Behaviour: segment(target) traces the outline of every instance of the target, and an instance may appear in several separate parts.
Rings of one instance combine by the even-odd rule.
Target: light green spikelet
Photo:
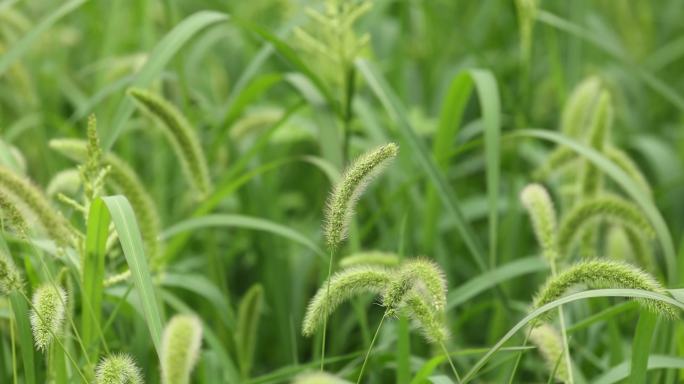
[[[32,308],[30,316],[30,320],[33,332],[34,342],[37,348],[42,351],[47,351],[55,336],[59,335],[65,318],[65,311],[67,300],[66,292],[61,287],[48,283],[39,287],[34,293],[32,299]]]
[[[16,205],[4,192],[0,191],[0,211],[1,229],[4,231],[11,229],[21,236],[24,236],[28,234],[28,226],[22,213]]]
[[[102,194],[108,170],[105,166],[102,159],[103,155],[97,130],[97,125],[95,116],[91,115],[88,120],[86,148],[86,161],[78,168],[81,176],[86,203],[86,208],[89,203]]]
[[[144,382],[140,370],[132,358],[125,354],[117,354],[105,358],[99,363],[96,369],[96,384],[143,384]]]
[[[167,137],[171,143],[180,162],[186,178],[200,199],[208,195],[212,189],[206,158],[195,131],[187,120],[173,105],[157,95],[141,89],[133,89],[128,92],[141,105],[161,122]]]
[[[383,296],[383,304],[387,309],[388,315],[393,315],[395,311],[399,308],[402,302],[411,294],[415,294],[422,298],[432,311],[441,312],[445,310],[446,306],[446,294],[447,290],[446,281],[443,273],[439,267],[433,262],[426,259],[416,259],[404,262]]]
[[[535,19],[538,9],[538,0],[516,0],[515,3],[517,12],[519,33],[520,41],[521,55],[523,62],[527,63],[530,59],[532,47],[533,33]]]
[[[162,384],[186,384],[190,383],[190,375],[199,357],[202,335],[202,328],[200,320],[195,315],[176,315],[169,322],[164,331],[163,335],[161,353],[161,360]]]
[[[362,252],[358,252],[347,256],[340,260],[339,266],[342,268],[347,268],[360,265],[372,265],[390,267],[394,267],[400,264],[399,256],[393,253],[378,251],[364,251]]]
[[[15,291],[21,291],[23,288],[23,280],[21,275],[9,256],[0,250],[0,294],[7,295]]]
[[[529,339],[532,344],[536,346],[545,362],[549,372],[555,371],[554,376],[556,380],[564,383],[568,381],[568,376],[567,365],[561,361],[563,353],[563,342],[560,334],[554,327],[547,323],[542,324],[530,330]]]
[[[533,174],[533,178],[536,180],[543,180],[555,173],[559,173],[563,171],[568,167],[577,161],[577,155],[573,150],[567,147],[559,147],[552,151],[550,155],[545,159],[543,164],[536,169]]]
[[[68,196],[73,196],[77,194],[82,184],[79,171],[75,169],[68,169],[59,172],[52,177],[46,189],[47,197],[54,198],[60,194],[64,194]]]
[[[599,97],[598,104],[595,111],[590,129],[588,133],[588,144],[599,152],[603,152],[605,145],[607,136],[608,136],[613,123],[613,110],[610,95],[607,91],[603,91]],[[580,178],[580,192],[583,197],[595,195],[601,189],[602,177],[600,170],[590,161],[585,161],[583,171]]]
[[[297,376],[292,382],[292,384],[348,384],[352,383],[326,372],[312,372],[310,373],[305,373]]]
[[[73,235],[74,231],[68,221],[57,211],[51,206],[48,200],[39,189],[27,180],[15,174],[6,168],[0,165],[0,192],[3,192],[18,207],[20,212],[28,212],[33,220],[34,219],[58,245],[63,246],[70,245],[73,241]],[[28,224],[32,222],[22,214]]]
[[[575,138],[582,138],[589,127],[590,121],[601,87],[601,81],[596,77],[590,77],[581,82],[573,91],[565,105],[562,113],[561,122],[561,131],[570,137]]]
[[[652,196],[652,191],[649,183],[644,175],[634,161],[623,151],[618,148],[611,146],[606,146],[604,154],[619,167],[646,193],[650,196]]]
[[[617,260],[629,260],[650,272],[654,272],[656,270],[654,258],[650,245],[641,234],[632,228],[628,227],[611,226],[608,231],[605,243],[606,255],[612,259]]]
[[[598,220],[606,220],[612,223],[631,228],[649,239],[656,235],[649,221],[636,205],[620,197],[612,195],[604,195],[584,200],[575,205],[565,216],[559,227],[558,234],[558,245],[560,254],[564,256],[568,255],[571,247],[576,239],[585,231],[588,225]]]
[[[617,261],[591,260],[578,263],[565,270],[554,277],[550,277],[535,297],[533,307],[538,308],[561,297],[572,287],[583,284],[591,288],[616,288],[639,289],[663,294],[667,292],[651,275],[632,265]],[[667,318],[676,318],[678,313],[676,308],[668,304],[653,299],[638,299],[638,301],[648,309]]]
[[[428,342],[436,344],[441,344],[450,336],[446,326],[444,312],[440,310],[436,310],[434,306],[427,302],[423,296],[413,291],[405,295],[402,304],[402,308],[407,314],[417,325]]]
[[[24,156],[20,150],[16,147],[0,139],[0,164],[12,170],[17,173],[22,174],[26,174],[26,161]]]
[[[555,209],[547,190],[542,186],[538,184],[530,184],[524,188],[521,193],[520,198],[532,221],[534,232],[538,242],[540,244],[544,258],[550,263],[554,263],[558,256],[558,250],[556,234],[557,228],[557,221]]]
[[[302,331],[304,336],[310,336],[314,334],[318,327],[322,325],[325,318],[332,314],[339,305],[357,295],[368,293],[379,294],[384,292],[391,281],[391,275],[385,268],[372,266],[361,266],[346,269],[336,273],[330,278],[329,289],[329,294],[327,294],[329,283],[325,282],[310,301],[303,322],[303,327]]]
[[[346,169],[342,178],[335,186],[328,200],[325,215],[325,235],[328,245],[333,249],[337,248],[346,237],[348,233],[348,227],[353,215],[355,205],[357,200],[371,181],[398,153],[398,145],[390,143],[370,151],[360,157]]]
[[[160,252],[158,238],[160,230],[160,220],[156,205],[153,199],[150,195],[137,174],[124,160],[112,153],[108,153],[103,156],[103,163],[110,168],[107,177],[107,181],[115,190],[128,198],[136,215],[147,254],[153,267],[155,267],[156,257]],[[49,142],[50,147],[71,160],[78,162],[84,162],[87,158],[87,145],[85,141],[76,139],[54,139]]]

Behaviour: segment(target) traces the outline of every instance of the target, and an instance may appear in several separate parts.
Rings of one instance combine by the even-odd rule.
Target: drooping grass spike
[[[646,178],[637,165],[626,153],[618,148],[611,146],[606,146],[604,154],[619,167],[638,184],[641,189],[650,196],[652,196],[652,191],[649,183]]]
[[[605,247],[606,249],[605,254],[609,257],[615,260],[628,260],[642,267],[647,271],[652,273],[656,271],[653,253],[650,244],[646,241],[642,235],[632,228],[614,225],[610,227],[606,236]]]
[[[153,267],[157,267],[156,262],[160,252],[158,238],[160,230],[160,223],[159,214],[155,203],[135,171],[122,159],[112,153],[106,153],[103,157],[103,163],[110,168],[106,179],[116,191],[126,196],[130,202],[136,215],[147,254]],[[87,158],[87,145],[85,141],[76,139],[54,139],[49,142],[50,147],[71,160],[78,162],[84,162]]]
[[[406,294],[402,301],[402,310],[415,322],[425,338],[428,342],[436,344],[444,343],[449,338],[449,333],[445,321],[445,316],[443,310],[438,310],[421,295],[412,290]]]
[[[346,170],[342,178],[335,186],[328,200],[325,215],[325,237],[330,248],[337,249],[348,233],[348,227],[353,215],[355,203],[370,182],[398,153],[398,145],[391,143],[379,147],[361,156],[350,166]]]
[[[360,265],[372,265],[390,267],[398,266],[400,261],[399,256],[393,253],[378,251],[362,251],[347,256],[341,259],[338,265],[342,268],[347,268]]]
[[[634,266],[624,262],[603,260],[592,260],[581,262],[572,266],[555,276],[550,278],[538,292],[534,300],[533,307],[538,308],[561,297],[572,287],[581,284],[587,285],[591,288],[618,288],[639,289],[664,294],[666,293],[665,289],[649,274]],[[656,300],[648,299],[638,299],[638,301],[648,309],[667,318],[676,318],[678,313],[675,307]]]
[[[600,152],[604,152],[605,144],[613,123],[613,111],[610,94],[606,91],[602,91],[600,95],[598,101],[588,134],[588,145]],[[582,197],[590,197],[596,195],[601,188],[602,180],[602,176],[600,171],[591,161],[584,161],[584,167],[580,179],[580,193]]]
[[[23,289],[23,279],[19,271],[9,256],[4,252],[0,250],[0,295],[7,295],[15,291],[19,291]]]
[[[22,213],[15,203],[10,199],[8,195],[1,191],[0,192],[0,213],[1,229],[4,231],[12,230],[20,236],[26,236],[28,233],[28,226]]]
[[[359,266],[346,269],[333,275],[328,282],[324,283],[311,300],[308,306],[303,322],[303,327],[302,331],[305,336],[312,336],[328,316],[333,313],[338,306],[345,301],[350,299],[355,296],[364,293],[382,294],[385,291],[392,278],[390,272],[386,269],[381,267],[363,266]]]
[[[584,136],[589,126],[598,97],[601,90],[601,81],[596,77],[589,77],[581,82],[573,91],[563,109],[561,119],[561,131],[570,137],[575,138],[580,138]]]
[[[443,312],[446,307],[446,293],[447,289],[446,282],[444,275],[440,268],[433,262],[426,259],[416,259],[404,262],[394,277],[383,297],[383,304],[387,309],[388,315],[393,315],[399,308],[404,301],[410,294],[414,294],[421,298],[429,307],[432,312]]]
[[[554,376],[556,380],[564,383],[568,382],[568,376],[567,365],[561,362],[564,348],[562,339],[560,334],[554,327],[547,323],[543,323],[535,327],[530,330],[529,339],[531,343],[537,347],[550,373],[555,371]]]
[[[140,370],[132,358],[125,354],[117,354],[105,358],[99,363],[96,369],[96,384],[143,384],[144,382]]]
[[[25,222],[30,223],[35,220],[58,245],[63,246],[71,245],[74,238],[74,231],[68,221],[56,210],[51,205],[47,199],[40,190],[27,180],[15,174],[3,166],[0,166],[0,191],[18,208],[18,212],[21,212]]]
[[[163,335],[161,353],[161,375],[163,384],[186,384],[190,383],[190,376],[193,369],[198,360],[202,336],[202,326],[200,321],[195,315],[175,315],[169,322],[164,331]]]
[[[547,190],[542,186],[538,184],[530,184],[524,188],[520,195],[520,198],[530,217],[532,222],[535,235],[541,247],[543,256],[550,263],[554,263],[558,256],[558,247],[556,234],[557,228],[557,219],[555,209],[552,201]]]
[[[200,199],[208,195],[212,189],[212,185],[205,156],[196,132],[184,116],[173,105],[157,95],[141,89],[133,89],[128,92],[136,101],[161,122],[165,132],[182,166],[183,171],[189,183]]]
[[[309,373],[306,373],[296,376],[292,384],[351,384],[351,382],[338,377],[326,372],[313,372]]]
[[[565,216],[559,227],[558,234],[558,246],[561,255],[567,255],[573,243],[585,230],[588,225],[600,219],[607,220],[615,224],[631,228],[648,238],[653,237],[655,234],[650,222],[636,205],[620,197],[613,195],[605,195],[584,200],[575,205]]]
[[[47,283],[40,286],[33,294],[32,303],[33,308],[31,312],[30,319],[35,344],[38,349],[45,352],[53,341],[54,337],[59,335],[65,318],[65,312],[67,300],[67,293],[60,287]]]

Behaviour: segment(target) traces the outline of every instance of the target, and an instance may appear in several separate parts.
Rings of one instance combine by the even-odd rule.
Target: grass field
[[[336,383],[684,383],[684,125],[684,8],[680,0],[543,0],[303,0],[197,1],[0,0],[0,383],[163,383],[331,384]]]

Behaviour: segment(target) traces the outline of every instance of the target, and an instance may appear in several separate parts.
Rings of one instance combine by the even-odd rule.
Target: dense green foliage
[[[684,290],[684,13],[680,0],[546,0],[302,0],[196,1],[0,0],[0,383],[421,383],[594,382],[676,383],[684,381]]]

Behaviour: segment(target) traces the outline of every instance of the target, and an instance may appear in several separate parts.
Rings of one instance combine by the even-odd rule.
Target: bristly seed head
[[[188,384],[190,381],[190,375],[199,357],[202,335],[202,328],[200,320],[195,315],[176,315],[169,322],[164,331],[161,352],[161,360],[162,384]]]
[[[65,311],[67,299],[66,292],[60,287],[48,283],[39,287],[34,293],[32,300],[33,307],[30,317],[35,344],[38,349],[42,351],[46,351],[52,342],[54,337],[60,334],[65,315]]]
[[[529,337],[530,342],[537,347],[547,366],[549,373],[555,371],[554,377],[559,381],[564,383],[568,381],[568,376],[567,365],[561,361],[563,353],[563,342],[560,334],[549,323],[544,323],[531,329]]]
[[[548,262],[554,263],[558,255],[557,239],[556,236],[557,222],[555,209],[552,201],[546,189],[542,186],[538,184],[530,184],[524,188],[521,193],[520,198],[532,221],[534,232],[538,242],[541,246],[543,255]]]
[[[328,200],[325,215],[325,235],[328,245],[333,249],[337,248],[346,237],[348,233],[348,227],[353,215],[355,203],[370,182],[398,153],[398,145],[391,143],[377,148],[364,154],[345,170],[343,177],[336,185]]]
[[[105,358],[99,363],[96,369],[96,384],[143,384],[144,382],[139,369],[131,357],[125,354],[117,354]]]

